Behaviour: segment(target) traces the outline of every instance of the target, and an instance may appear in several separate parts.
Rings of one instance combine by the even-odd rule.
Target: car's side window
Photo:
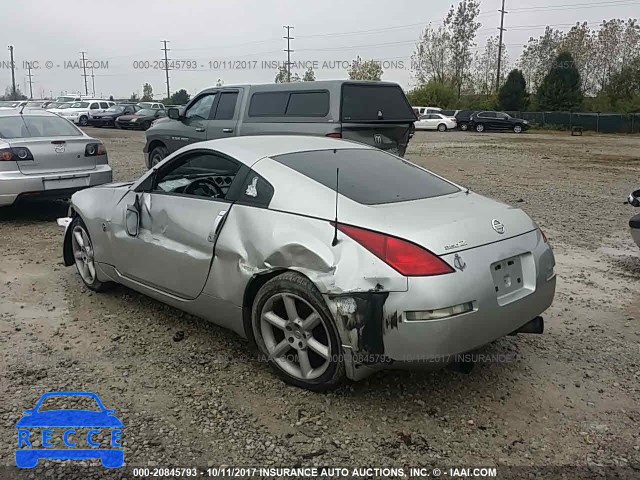
[[[215,120],[226,120],[233,119],[238,96],[238,92],[222,92],[216,109]]]
[[[193,103],[185,113],[185,119],[194,118],[206,120],[210,118],[211,109],[215,100],[216,94],[212,93],[201,96],[194,104]]]
[[[274,193],[274,188],[268,181],[258,174],[251,170],[245,179],[239,193],[238,203],[248,205],[260,207],[268,207]]]
[[[107,102],[100,102],[100,108],[105,109],[109,108],[109,106]]]
[[[189,153],[175,159],[159,171],[153,190],[158,193],[186,195],[196,197],[221,200],[226,198],[232,183],[240,168],[240,163],[211,151],[198,151]]]
[[[91,103],[90,108],[91,109],[97,109],[99,108],[98,103]]]

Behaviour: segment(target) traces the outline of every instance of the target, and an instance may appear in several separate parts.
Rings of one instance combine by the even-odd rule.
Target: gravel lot
[[[627,221],[635,212],[622,202],[630,191],[640,187],[640,137],[529,133],[524,135],[419,132],[411,143],[408,158],[471,189],[524,209],[542,226],[555,250],[559,277],[555,303],[545,316],[547,330],[544,335],[507,337],[482,350],[496,360],[479,363],[469,376],[452,372],[384,372],[329,394],[314,394],[285,385],[253,357],[245,342],[231,333],[121,287],[103,295],[88,292],[73,268],[65,268],[61,261],[62,232],[54,219],[67,213],[62,202],[35,202],[0,211],[0,330],[1,372],[0,381],[1,465],[13,465],[17,420],[44,392],[55,390],[94,390],[122,421],[126,466],[309,465],[360,466],[559,466],[628,466],[640,470],[640,254],[628,235]],[[143,133],[117,130],[86,129],[106,143],[116,180],[130,180],[143,172]],[[4,469],[0,477],[34,474]],[[172,340],[177,331],[185,332],[183,341]],[[41,461],[35,472],[56,462]],[[52,468],[46,475],[58,476]]]

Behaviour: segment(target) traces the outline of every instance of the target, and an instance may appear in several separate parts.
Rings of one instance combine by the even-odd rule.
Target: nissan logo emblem
[[[503,224],[498,220],[497,219],[493,219],[492,222],[492,228],[499,234],[504,234],[505,230],[505,228]]]

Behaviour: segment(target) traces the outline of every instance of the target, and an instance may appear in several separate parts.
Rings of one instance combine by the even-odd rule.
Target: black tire
[[[113,123],[113,127],[116,129],[120,129],[121,128],[117,123],[115,120]]]
[[[87,126],[88,124],[88,117],[84,115],[81,115],[78,121],[80,126]]]
[[[150,157],[149,155],[150,169],[156,165],[162,161],[168,154],[168,150],[165,146],[161,145],[154,148],[151,152]]]
[[[142,129],[146,131],[146,130],[150,128],[151,124],[150,122],[145,122],[144,124],[143,122]]]
[[[439,132],[446,132],[447,130],[447,126],[444,124],[439,124],[437,128]]]
[[[485,131],[485,127],[484,124],[480,123],[475,126],[475,128],[476,132],[481,133],[483,133]]]
[[[464,123],[464,122],[459,124],[459,127],[461,131],[467,131],[469,127],[468,123]]]
[[[520,134],[521,133],[524,131],[523,126],[520,124],[515,124],[513,128],[514,133]]]
[[[112,282],[102,282],[97,280],[97,276],[92,282],[88,282],[82,274],[76,260],[76,269],[81,279],[87,288],[96,292],[102,292],[107,290],[113,286]],[[73,229],[76,227],[80,227],[84,229],[91,244],[92,242],[89,232],[85,224],[82,219],[77,215],[73,220],[69,227],[72,231],[71,235],[73,235]]]
[[[337,388],[345,378],[345,368],[339,335],[332,316],[321,294],[312,282],[301,274],[294,272],[286,272],[270,280],[261,287],[254,300],[251,311],[251,320],[252,334],[262,358],[266,358],[269,364],[286,383],[312,391],[321,392]],[[322,322],[327,329],[331,350],[328,367],[324,373],[317,378],[308,380],[298,378],[288,373],[276,362],[270,358],[260,327],[260,319],[262,311],[267,301],[276,294],[289,293],[297,296],[312,306],[322,318]]]

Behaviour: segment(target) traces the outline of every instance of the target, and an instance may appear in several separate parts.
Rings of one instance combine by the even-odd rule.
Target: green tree
[[[477,20],[480,13],[480,4],[478,0],[460,0],[458,7],[451,6],[444,23],[445,28],[449,29],[449,46],[451,54],[451,62],[452,80],[457,89],[458,97],[461,96],[463,85],[470,75],[472,56],[471,51],[476,45],[475,40],[477,32],[481,24]]]
[[[563,52],[558,55],[549,72],[544,78],[538,89],[537,95],[538,109],[550,111],[576,111],[581,107],[583,99],[581,87],[581,77],[576,67],[571,54],[567,52]]]
[[[408,93],[407,97],[412,105],[421,106],[436,106],[442,108],[448,108],[456,106],[457,93],[454,87],[449,84],[444,83],[434,80],[432,80],[427,83],[420,86]]]
[[[528,97],[525,80],[522,72],[517,69],[513,69],[509,74],[506,81],[500,89],[498,96],[498,105],[501,110],[514,111],[521,111],[526,109],[528,102]]]
[[[383,74],[384,73],[380,63],[374,60],[364,61],[359,56],[353,61],[348,69],[348,75],[351,80],[363,80],[380,81]]]
[[[5,90],[5,92],[4,96],[0,96],[0,100],[26,100],[29,98],[23,94],[20,90],[18,86],[16,86],[15,96],[12,91],[12,87],[11,86],[7,86]]]
[[[189,102],[190,98],[190,96],[188,92],[184,89],[180,89],[171,96],[169,100],[170,100],[169,104],[176,105],[183,105]]]
[[[143,88],[143,94],[141,100],[142,101],[152,101],[153,99],[153,90],[152,86],[148,83],[144,83]]]
[[[288,83],[288,76],[289,72],[286,66],[281,66],[278,71],[275,78],[275,83]],[[291,76],[290,81],[292,83],[301,81],[300,77],[299,77],[298,73],[291,72]]]
[[[309,81],[315,81],[316,79],[314,70],[310,67],[305,71],[305,72],[302,78],[302,81],[308,82]]]
[[[636,112],[640,110],[640,56],[634,60],[621,71],[611,76],[609,83],[605,91],[603,96],[607,97],[612,108],[618,111],[631,112]],[[600,109],[601,112],[606,109]]]

